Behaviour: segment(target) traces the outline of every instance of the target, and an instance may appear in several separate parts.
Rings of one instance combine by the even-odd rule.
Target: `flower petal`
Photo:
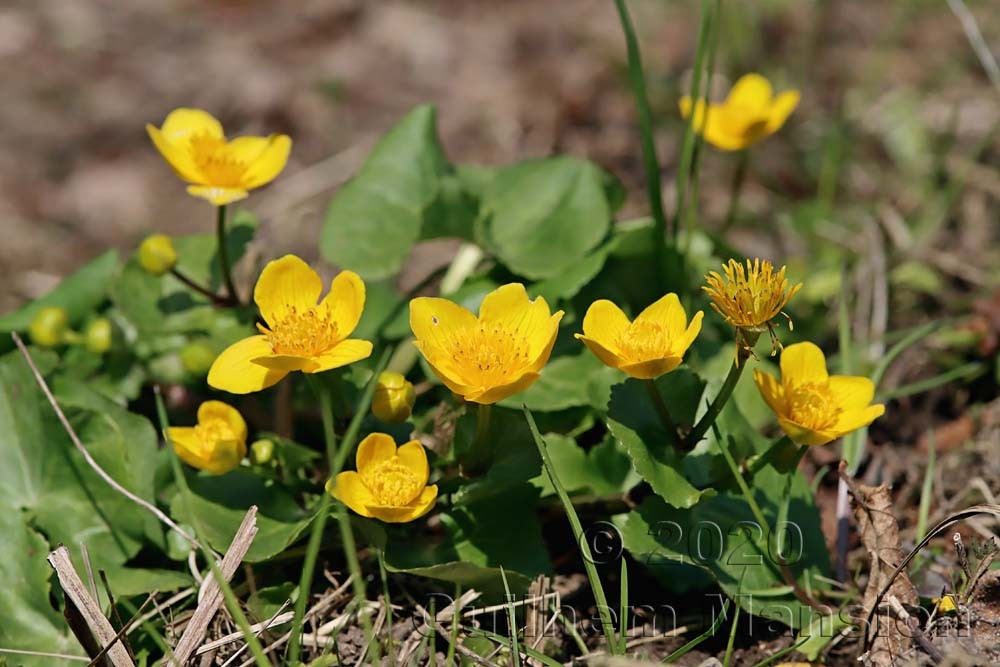
[[[733,85],[726,99],[726,105],[738,108],[747,115],[763,115],[770,105],[773,97],[773,90],[769,81],[760,74],[752,73],[743,76]]]
[[[188,140],[191,136],[200,135],[221,139],[225,137],[221,123],[209,113],[203,110],[190,108],[179,108],[169,113],[160,129],[160,130],[166,140],[175,143]]]
[[[533,300],[529,299],[524,286],[519,283],[511,283],[499,287],[484,298],[479,313],[479,320],[486,322],[502,322],[506,328],[513,333],[515,337],[528,343],[528,354],[533,359],[537,359],[546,349],[550,349],[553,336],[552,313],[545,299],[540,296]]]
[[[240,412],[231,406],[221,401],[210,400],[204,402],[199,406],[197,416],[199,423],[204,423],[211,420],[221,420],[227,423],[239,441],[245,441],[247,437],[247,426],[245,421]]]
[[[660,359],[655,359],[621,366],[620,369],[632,377],[640,379],[654,379],[672,371],[680,365],[682,358],[678,356],[671,356]]]
[[[475,393],[465,396],[466,400],[481,404],[493,404],[522,391],[526,389],[539,379],[540,375],[536,372],[526,372],[511,382],[500,386],[487,388],[479,393]]]
[[[822,382],[828,380],[825,357],[821,349],[811,342],[802,342],[785,347],[780,357],[781,379],[783,384],[787,386],[796,386],[810,382]]]
[[[575,334],[575,337],[583,342],[598,358],[601,362],[610,367],[617,369],[621,367],[622,359],[616,354],[605,347],[597,341],[582,334]]]
[[[415,341],[414,345],[420,350],[428,364],[437,377],[454,393],[464,397],[474,392],[473,388],[465,383],[451,362],[449,357],[420,341]]]
[[[254,292],[254,299],[269,326],[273,327],[294,309],[301,314],[317,305],[323,286],[320,277],[306,262],[294,255],[286,255],[280,259],[269,262],[263,270],[257,282]]]
[[[315,365],[313,358],[288,355],[283,355],[271,354],[251,359],[252,363],[274,370],[283,372],[302,371]]]
[[[730,113],[726,108],[718,105],[710,105],[707,111],[702,132],[704,139],[718,149],[726,151],[732,151],[741,150],[753,143],[753,138],[740,133],[733,132],[732,128],[734,124],[742,128],[746,127],[744,122],[734,123],[729,119]]]
[[[755,368],[753,377],[761,395],[764,400],[775,414],[779,416],[785,413],[783,390],[782,386],[774,376],[756,369]]]
[[[687,326],[687,317],[678,297],[675,293],[668,293],[652,304],[648,306],[636,317],[636,321],[654,323],[658,324],[670,332],[672,336],[677,336],[684,332]]]
[[[437,485],[425,487],[417,499],[405,507],[394,507],[371,505],[367,508],[371,516],[388,523],[404,523],[412,521],[426,514],[434,505],[437,495]]]
[[[558,335],[559,323],[564,315],[564,311],[558,311],[548,318],[547,330],[543,327],[527,332],[528,338],[529,355],[533,355],[533,361],[526,369],[531,372],[539,372],[547,364]]]
[[[781,128],[789,116],[798,105],[800,98],[800,94],[796,89],[783,92],[776,97],[773,102],[768,115],[767,126],[767,133],[772,134]]]
[[[884,414],[885,410],[885,406],[881,404],[877,404],[862,409],[846,410],[841,414],[834,428],[842,435],[852,432],[858,429],[869,425]]]
[[[365,517],[372,518],[372,513],[368,511],[368,506],[374,504],[374,499],[363,483],[359,474],[353,471],[346,471],[338,474],[333,484],[328,484],[328,491],[333,497],[342,502],[358,514]]]
[[[703,311],[698,311],[691,320],[687,328],[678,340],[675,349],[678,354],[683,355],[690,347],[699,334],[702,327]]]
[[[158,151],[181,179],[195,184],[203,182],[201,174],[194,161],[190,150],[184,144],[176,144],[166,139],[160,130],[151,124],[146,124],[146,130]]]
[[[205,199],[216,206],[223,206],[244,199],[248,196],[248,192],[244,189],[238,188],[230,188],[196,185],[190,185],[187,189],[188,193],[193,196]]]
[[[290,138],[286,135],[272,135],[264,140],[266,144],[263,150],[259,152],[253,160],[247,161],[248,170],[244,177],[244,186],[248,189],[259,187],[268,183],[276,178],[286,166],[292,143]],[[231,146],[241,139],[237,139],[231,142]]]
[[[244,394],[262,390],[275,384],[285,376],[287,372],[267,368],[251,360],[270,355],[271,348],[265,336],[257,335],[238,341],[222,352],[212,365],[207,378],[208,384],[214,388],[238,394]]]
[[[701,133],[704,129],[708,106],[704,99],[699,99],[693,107],[694,117],[691,123],[694,132]],[[682,117],[686,120],[689,118],[692,112],[692,105],[690,96],[684,95],[679,102],[679,106]]]
[[[224,475],[237,467],[246,455],[247,450],[245,441],[219,440],[211,443],[204,464],[200,469],[215,475]]]
[[[169,427],[167,435],[177,456],[184,462],[199,469],[203,468],[205,461],[202,443],[193,427]]]
[[[415,474],[420,481],[421,485],[425,485],[429,475],[429,466],[425,449],[422,443],[416,440],[412,440],[399,447],[396,452],[399,461]]]
[[[446,299],[427,297],[418,297],[410,301],[410,326],[415,336],[421,343],[450,355],[450,341],[454,331],[477,325],[477,319],[470,311]]]
[[[512,318],[519,317],[530,308],[532,302],[528,296],[523,283],[510,283],[501,286],[486,295],[481,304],[479,311],[479,319],[486,321],[506,321]]]
[[[369,357],[372,353],[373,345],[370,341],[359,339],[347,339],[339,343],[332,349],[313,359],[313,364],[302,369],[305,373],[318,373],[344,366]]]
[[[362,440],[358,447],[356,454],[356,463],[357,471],[362,475],[370,467],[384,461],[392,459],[396,454],[397,448],[394,440],[390,435],[383,433],[372,433]]]
[[[779,415],[779,425],[786,434],[795,443],[804,445],[815,446],[826,444],[839,437],[840,434],[832,430],[824,430],[816,431],[805,427]]]
[[[333,279],[329,292],[322,302],[321,307],[327,309],[337,326],[339,335],[346,338],[353,332],[361,318],[366,299],[366,290],[364,282],[355,272],[346,270],[340,273]]]
[[[874,383],[866,377],[833,375],[829,377],[829,387],[835,398],[838,406],[845,411],[860,409],[864,408],[870,404],[874,397],[875,391]]]
[[[589,339],[599,343],[604,349],[617,355],[619,350],[617,342],[622,334],[628,329],[630,322],[628,318],[618,306],[609,300],[600,299],[592,303],[586,312],[583,322],[583,330],[584,342]],[[595,354],[601,359],[601,354],[594,350]],[[602,358],[605,364],[610,364]]]

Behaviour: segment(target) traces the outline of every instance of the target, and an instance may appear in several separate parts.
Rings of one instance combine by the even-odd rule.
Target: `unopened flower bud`
[[[143,269],[152,274],[158,276],[162,275],[173,269],[177,262],[177,253],[171,238],[162,234],[155,234],[146,238],[138,248],[138,260]]]
[[[410,417],[415,401],[415,394],[413,385],[401,374],[390,371],[384,371],[379,376],[372,404],[372,412],[380,420],[388,424],[396,424],[404,422]]]
[[[217,355],[211,346],[203,342],[190,342],[181,349],[180,354],[181,360],[186,371],[191,374],[197,376],[203,376],[207,374],[210,367],[215,360]]]
[[[64,308],[58,307],[45,307],[37,312],[29,327],[29,332],[32,342],[43,347],[55,347],[65,342],[65,337],[68,330],[68,315]]]
[[[253,464],[258,465],[264,465],[270,462],[273,456],[275,446],[273,441],[266,439],[261,439],[252,443],[250,449],[250,459]]]
[[[111,348],[113,339],[113,328],[111,322],[107,319],[102,317],[94,320],[87,327],[84,334],[84,342],[87,349],[96,354],[103,354]]]

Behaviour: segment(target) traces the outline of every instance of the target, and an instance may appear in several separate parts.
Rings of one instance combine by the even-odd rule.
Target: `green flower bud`
[[[46,307],[39,310],[29,326],[29,332],[32,342],[43,347],[55,347],[65,342],[68,325],[68,315],[64,308],[58,307]]]
[[[111,322],[107,319],[102,317],[94,320],[89,324],[84,333],[84,339],[85,347],[90,351],[96,354],[103,354],[111,348],[113,339],[113,328]]]
[[[181,349],[180,356],[184,367],[187,372],[196,376],[203,376],[207,374],[217,355],[213,348],[206,343],[202,342],[191,342]]]
[[[156,234],[148,237],[140,244],[138,251],[138,260],[143,269],[152,274],[158,276],[162,275],[173,269],[177,262],[177,252],[170,237],[162,234]]]
[[[266,439],[260,439],[251,444],[250,451],[250,459],[253,464],[258,465],[264,465],[270,462],[273,456],[275,446],[272,440]]]
[[[401,374],[390,371],[380,373],[378,380],[372,404],[372,412],[380,420],[388,424],[396,424],[405,422],[411,415],[415,400],[414,386]]]

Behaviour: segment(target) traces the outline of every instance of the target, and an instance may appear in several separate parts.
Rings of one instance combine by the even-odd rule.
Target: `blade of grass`
[[[731,601],[726,598],[719,616],[714,620],[712,624],[708,629],[679,648],[664,658],[661,662],[667,664],[675,662],[702,643],[714,635],[726,618]]]
[[[511,595],[505,571],[501,564],[500,570],[505,592],[505,598],[507,605],[509,644],[514,667],[520,667],[520,652],[518,644],[517,636],[516,613],[513,604],[513,596]]]
[[[564,667],[563,664],[537,650],[526,645],[521,649],[527,657],[538,661],[547,667]],[[508,644],[509,640],[501,635],[481,628],[476,628],[473,632],[474,634],[481,635],[501,645]]]
[[[229,584],[223,575],[213,553],[208,549],[202,528],[191,501],[192,495],[179,459],[173,452],[173,448],[168,448],[173,455],[169,456],[175,480],[180,492],[197,539],[202,546],[202,555],[207,562],[223,596],[224,604],[240,629],[258,667],[270,667],[270,662],[266,657],[258,639],[251,629],[250,624]],[[169,443],[169,422],[160,389],[156,384],[154,391],[158,418],[163,436]]]
[[[927,433],[928,439],[928,460],[922,487],[921,496],[919,505],[917,526],[916,531],[916,540],[919,541],[926,535],[931,501],[933,490],[933,486],[935,467],[936,449],[933,429],[929,429]]]
[[[572,502],[556,473],[555,468],[548,454],[547,449],[531,412],[525,404],[521,406],[546,471],[565,510],[583,559],[586,572],[593,591],[609,652],[617,656],[619,647],[615,635],[615,630],[610,617],[610,608],[589,546],[581,524]]]
[[[445,663],[447,667],[454,667],[455,663],[455,655],[458,638],[458,632],[460,624],[459,610],[457,606],[452,615],[452,622],[450,634],[450,640]],[[462,589],[460,585],[456,585],[455,602],[461,600]]]
[[[377,555],[384,602],[386,611],[386,619],[388,630],[387,638],[388,646],[387,646],[389,662],[390,665],[395,664],[394,648],[393,643],[393,616],[392,607],[388,584],[388,577],[384,557],[384,550],[380,548],[377,551]]]
[[[723,661],[723,667],[729,667],[733,651],[741,608],[736,604],[734,611],[734,616]]]
[[[959,379],[971,379],[985,372],[989,367],[980,361],[974,361],[951,369],[945,372],[930,378],[905,385],[880,393],[876,397],[876,401],[886,401],[921,393]]]
[[[626,560],[623,554],[621,558],[620,591],[619,632],[621,654],[625,655],[627,651],[628,631],[628,573]]]
[[[313,521],[299,582],[299,595],[296,600],[288,651],[288,661],[293,664],[301,659],[301,637],[305,612],[325,527],[334,500],[324,489]],[[376,389],[378,377],[387,364],[392,352],[391,347],[386,347],[376,364],[371,378],[356,407],[354,414],[339,448],[330,460],[330,479],[334,479],[341,470],[349,452],[353,450],[363,420],[368,411]],[[335,437],[332,415],[329,409],[330,399],[328,392],[319,391],[328,455],[335,449],[328,445]],[[361,580],[360,572],[351,572],[356,575],[352,583],[357,596],[359,585],[363,596],[364,584]],[[359,615],[366,619],[359,606]],[[342,539],[345,528],[341,525]],[[321,387],[318,381],[314,386]],[[346,530],[351,531],[348,523]]]

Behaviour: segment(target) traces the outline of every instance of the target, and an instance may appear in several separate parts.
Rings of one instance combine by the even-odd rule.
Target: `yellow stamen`
[[[407,505],[418,497],[425,486],[410,469],[401,463],[397,456],[381,461],[361,471],[362,481],[379,505],[391,507],[401,507]]]
[[[724,276],[712,271],[706,278],[707,285],[702,288],[712,299],[712,306],[727,322],[736,327],[762,331],[775,316],[783,314],[782,309],[801,288],[803,284],[791,285],[785,276],[786,268],[782,267],[776,274],[770,262],[758,259],[746,261],[746,267],[731,259],[723,266]]]
[[[523,368],[531,363],[531,359],[528,341],[517,331],[508,327],[506,323],[480,321],[474,326],[457,330],[448,342],[450,349],[452,363],[461,370],[465,377],[475,378],[479,386],[495,386],[503,383],[508,378],[518,375]]]
[[[315,307],[299,313],[295,307],[290,307],[288,313],[270,329],[258,324],[258,328],[268,339],[274,354],[304,357],[316,357],[333,348],[342,340],[337,324],[332,318],[329,310]]]
[[[629,363],[636,363],[661,358],[670,351],[671,339],[668,331],[661,323],[641,320],[635,320],[620,335],[616,341],[620,356]]]
[[[814,431],[820,431],[834,428],[842,412],[841,408],[826,382],[813,382],[785,388],[788,413],[791,420],[797,424]]]
[[[241,187],[248,166],[235,155],[224,138],[215,137],[204,133],[190,136],[190,149],[193,160],[206,181],[217,187],[227,187],[236,188]]]

